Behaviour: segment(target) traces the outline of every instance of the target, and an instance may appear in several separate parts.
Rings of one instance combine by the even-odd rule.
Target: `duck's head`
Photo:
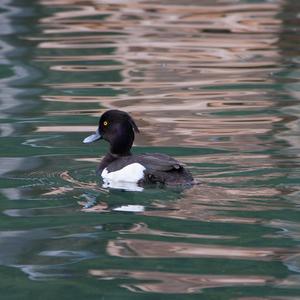
[[[111,153],[117,155],[126,155],[130,154],[130,150],[132,146],[134,139],[135,135],[134,133],[139,131],[138,127],[128,113],[118,110],[109,110],[102,114],[100,118],[98,128],[95,133],[87,137],[82,141],[85,143],[90,143],[98,140],[103,139],[109,142],[111,147],[110,150]]]

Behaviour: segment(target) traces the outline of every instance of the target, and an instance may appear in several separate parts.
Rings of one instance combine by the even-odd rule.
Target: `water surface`
[[[0,53],[1,117],[0,222],[0,288],[3,299],[183,299],[296,300],[300,298],[299,138],[299,62],[299,4],[291,0],[256,1],[216,0],[212,1],[98,0],[14,1],[4,0],[1,5]],[[103,188],[95,173],[96,165],[108,149],[105,142],[85,146],[81,140],[95,129],[100,113],[113,108],[126,110],[133,116],[141,131],[135,142],[134,153],[157,152],[169,154],[184,162],[200,184],[186,190],[148,187],[141,191]]]

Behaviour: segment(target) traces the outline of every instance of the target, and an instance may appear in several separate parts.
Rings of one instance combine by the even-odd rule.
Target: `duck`
[[[135,138],[135,134],[141,132],[133,119],[127,112],[115,109],[104,112],[100,117],[98,127],[94,134],[90,135],[83,140],[84,144],[92,143],[99,140],[104,140],[108,142],[110,146],[109,151],[102,159],[97,169],[97,173],[103,180],[106,186],[112,186],[112,183],[131,183],[140,186],[147,184],[158,184],[172,186],[192,185],[194,181],[193,177],[190,171],[185,168],[184,164],[166,154],[156,153],[132,154],[131,150]],[[122,184],[116,185],[122,188]]]

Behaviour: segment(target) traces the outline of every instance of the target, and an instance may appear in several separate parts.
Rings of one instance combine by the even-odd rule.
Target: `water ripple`
[[[39,285],[49,294],[62,298],[91,298],[98,297],[127,298],[156,293],[163,297],[173,293],[184,300],[189,294],[202,293],[201,298],[256,300],[261,299],[279,299],[296,300],[299,295],[299,173],[299,56],[296,45],[299,40],[298,3],[287,0],[261,1],[218,0],[197,2],[193,0],[160,1],[86,0],[42,0],[37,4],[29,3],[15,10],[6,1],[2,28],[1,87],[4,92],[0,126],[2,139],[0,180],[1,209],[0,262],[4,275],[2,289],[10,299],[19,299],[26,289],[30,290],[30,299],[42,295],[35,285],[11,269],[16,268],[33,280],[42,280]],[[96,166],[108,149],[104,142],[94,146],[82,145],[82,137],[96,128],[99,115],[108,109],[122,109],[131,113],[142,133],[136,136],[134,152],[163,152],[185,162],[199,184],[185,190],[145,187],[142,192],[128,191],[123,187],[112,189],[102,186],[95,174]],[[11,279],[16,283],[11,294]],[[60,289],[74,284],[75,289]],[[55,286],[48,282],[55,278]]]

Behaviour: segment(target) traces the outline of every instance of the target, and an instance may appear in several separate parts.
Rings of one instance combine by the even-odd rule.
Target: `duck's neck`
[[[124,155],[114,154],[110,152],[106,154],[101,161],[97,169],[97,174],[100,175],[101,175],[102,171],[111,163],[115,160],[123,156],[127,156],[131,155],[131,152],[128,152],[127,155],[125,153]]]
[[[134,132],[130,124],[126,122],[126,123],[119,124],[119,126],[117,126],[112,138],[109,140],[110,144],[110,152],[112,156],[117,156],[115,157],[124,156],[132,155],[130,151],[133,144],[134,138]]]

